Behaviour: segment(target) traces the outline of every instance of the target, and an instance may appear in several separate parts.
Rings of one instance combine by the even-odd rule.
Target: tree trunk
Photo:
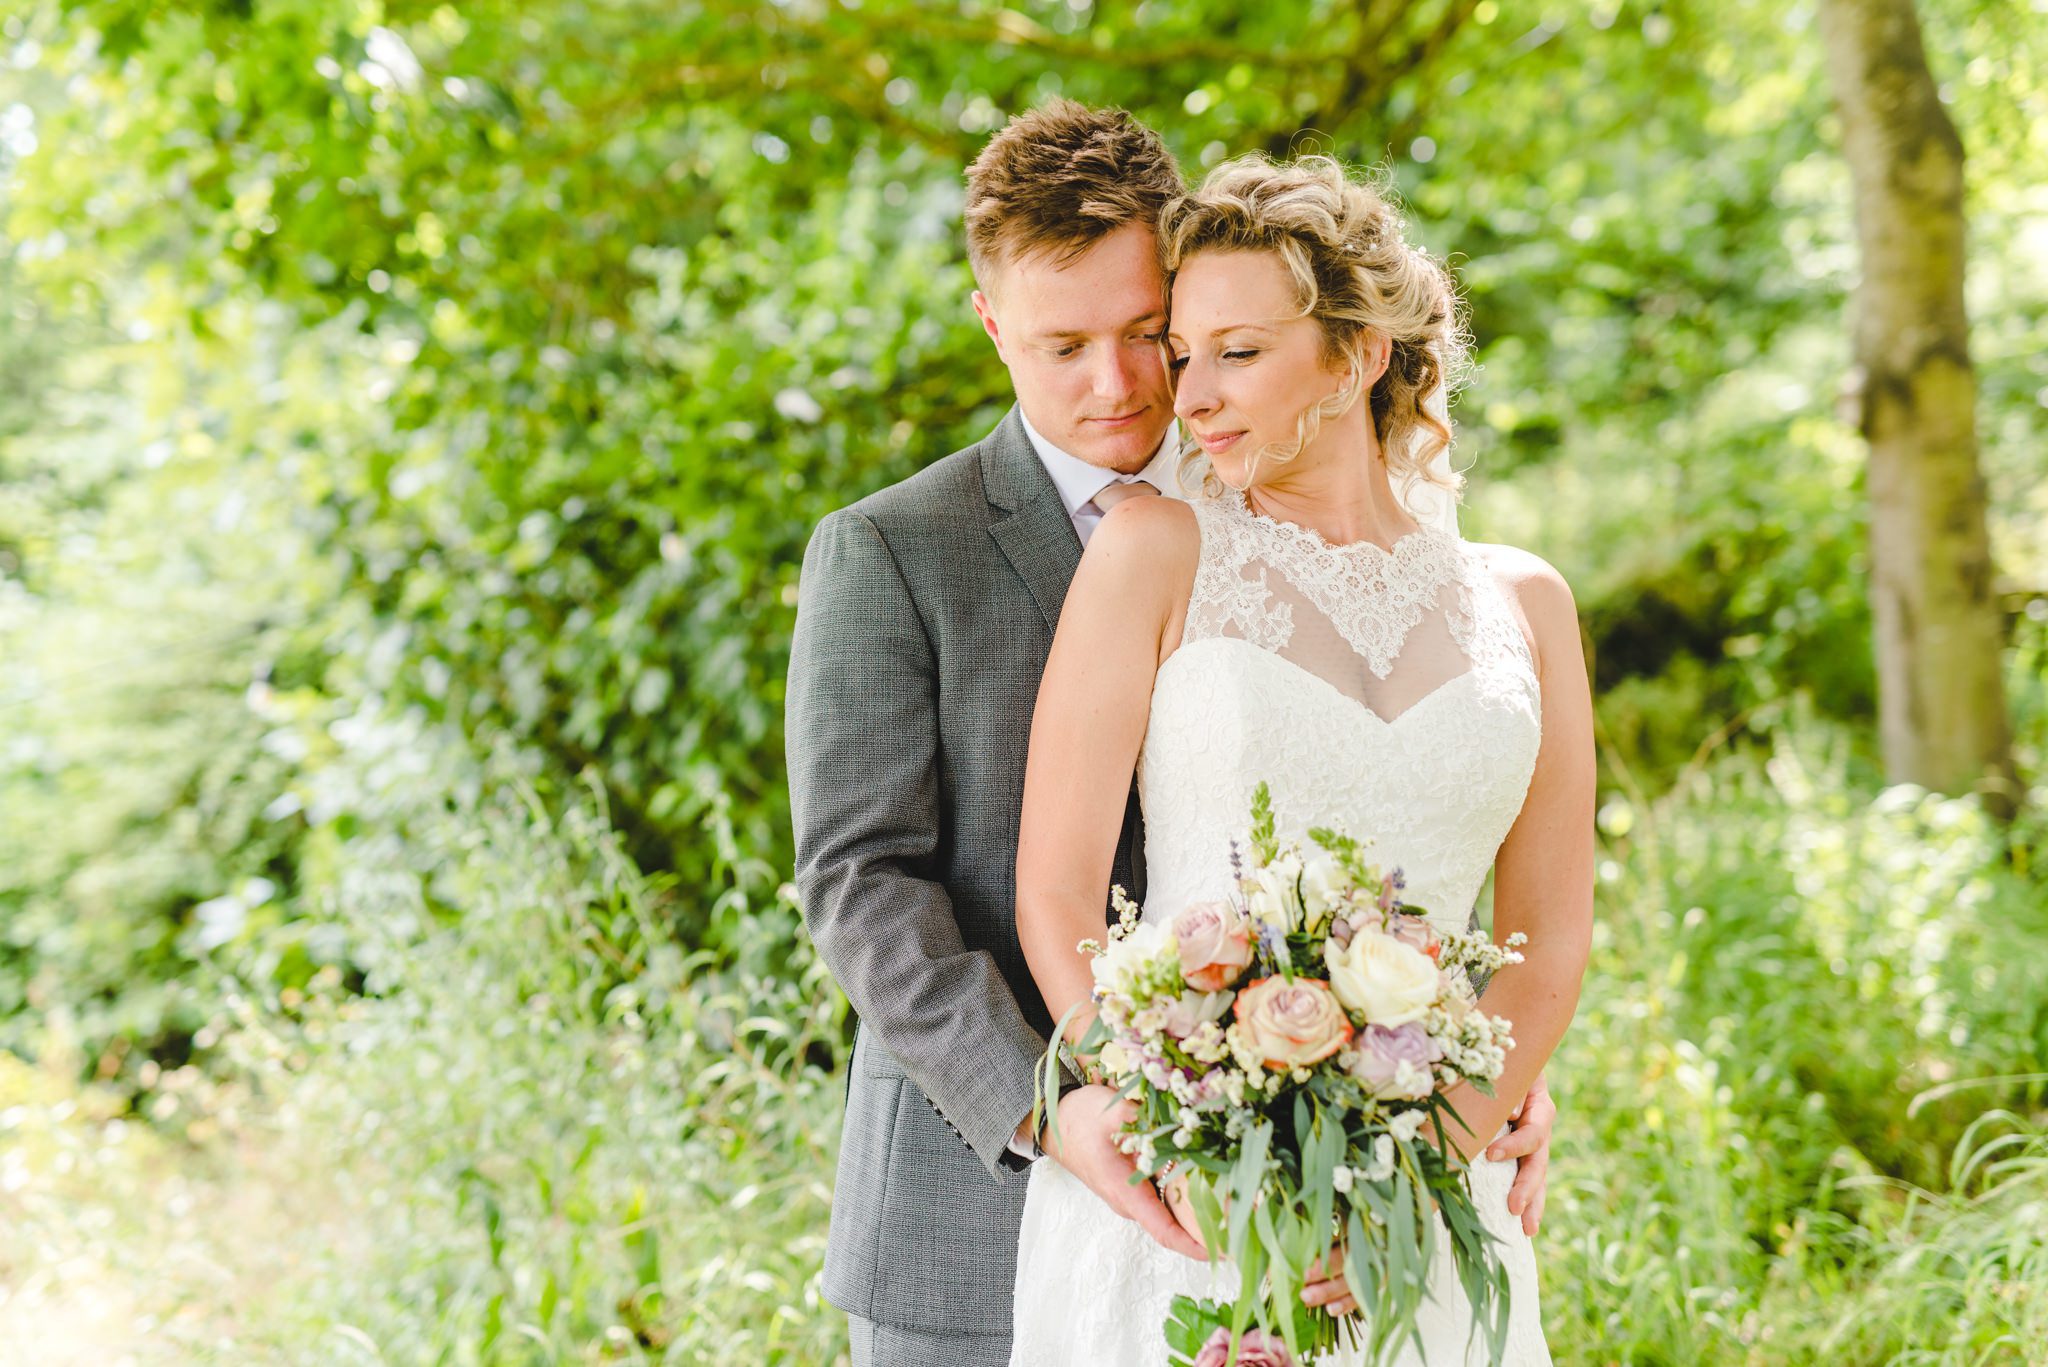
[[[2010,814],[2018,800],[2002,674],[2003,624],[1996,605],[1974,416],[1976,389],[1964,302],[1963,148],[1930,73],[1912,0],[1822,0],[1819,11],[1829,76],[1842,122],[1844,150],[1852,175],[1861,276],[1854,298],[1854,350],[1860,377],[1861,428],[1870,446],[1871,580],[1883,751],[1889,778],[1951,793],[1979,790],[1993,810]]]

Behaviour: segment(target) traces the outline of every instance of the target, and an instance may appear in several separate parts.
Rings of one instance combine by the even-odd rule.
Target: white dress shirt
[[[1169,496],[1183,497],[1174,474],[1178,448],[1170,426],[1152,460],[1136,474],[1126,475],[1087,463],[1052,444],[1036,430],[1020,408],[1019,414],[1031,445],[1054,482],[1084,549],[1105,513],[1094,503],[1095,496],[1110,484],[1145,481]],[[1022,1158],[1036,1159],[1039,1155],[1035,1147],[1014,1136],[1007,1147]]]
[[[1183,497],[1175,473],[1177,444],[1170,426],[1151,462],[1133,476],[1089,464],[1052,444],[1034,428],[1020,408],[1019,414],[1030,443],[1055,484],[1084,549],[1104,513],[1093,501],[1098,492],[1112,483],[1147,482],[1169,496]]]

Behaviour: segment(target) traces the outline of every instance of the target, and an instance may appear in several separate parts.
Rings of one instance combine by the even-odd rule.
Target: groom
[[[1013,881],[1029,722],[1059,612],[1084,544],[1110,505],[1173,488],[1172,393],[1160,345],[1166,302],[1152,224],[1182,187],[1174,160],[1156,135],[1126,114],[1060,100],[1012,120],[969,168],[966,222],[976,312],[1012,377],[1018,403],[985,439],[823,520],[806,553],[787,693],[787,754],[799,884],[808,930],[858,1015],[823,1292],[848,1314],[854,1367],[1000,1367],[1008,1361],[1015,1255],[1029,1163],[1050,1156],[1163,1244],[1194,1257],[1201,1252],[1113,1142],[1128,1109],[1108,1088],[1065,1085],[1058,1100],[1060,1145],[1030,1127],[1037,1067],[1053,1027],[1017,943]],[[1539,1217],[1553,1108],[1539,1086],[1494,1154],[1523,1156],[1516,1187],[1526,1224]],[[1142,832],[1134,790],[1115,857],[1113,880],[1143,899]]]

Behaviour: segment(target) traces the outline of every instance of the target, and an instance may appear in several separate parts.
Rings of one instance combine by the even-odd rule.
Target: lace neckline
[[[1267,650],[1284,651],[1294,632],[1293,604],[1273,597],[1267,569],[1277,570],[1314,611],[1330,622],[1377,678],[1386,679],[1409,633],[1449,585],[1462,585],[1457,601],[1449,604],[1453,636],[1464,646],[1472,610],[1462,589],[1465,562],[1461,538],[1447,530],[1424,526],[1398,537],[1389,548],[1368,540],[1334,545],[1313,529],[1255,512],[1237,490],[1210,501],[1209,519],[1219,535],[1204,538],[1203,567],[1198,572],[1183,641],[1231,630]]]
[[[1276,518],[1252,509],[1242,491],[1227,489],[1218,501],[1242,519],[1260,528],[1270,535],[1319,559],[1342,561],[1350,557],[1378,562],[1387,560],[1402,561],[1421,554],[1410,549],[1412,543],[1421,547],[1442,547],[1455,545],[1461,538],[1449,531],[1425,525],[1398,537],[1388,547],[1369,540],[1333,544],[1313,527]]]

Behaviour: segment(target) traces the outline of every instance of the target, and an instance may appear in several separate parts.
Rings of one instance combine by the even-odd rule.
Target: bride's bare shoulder
[[[1163,617],[1179,617],[1192,586],[1200,557],[1201,535],[1193,509],[1181,499],[1161,496],[1124,499],[1103,518],[1089,539],[1072,592],[1113,597],[1129,608],[1145,602]]]
[[[1519,594],[1526,588],[1534,588],[1537,593],[1561,593],[1569,597],[1570,589],[1561,573],[1544,558],[1530,551],[1507,544],[1467,542],[1467,546],[1478,554],[1503,588]]]
[[[1121,573],[1143,577],[1171,576],[1181,569],[1191,576],[1200,553],[1200,532],[1193,509],[1184,500],[1163,496],[1125,499],[1101,520],[1090,539],[1084,559],[1114,563]]]
[[[1520,614],[1539,663],[1549,651],[1578,647],[1579,629],[1575,600],[1565,577],[1543,557],[1521,548],[1501,544],[1468,543]]]

